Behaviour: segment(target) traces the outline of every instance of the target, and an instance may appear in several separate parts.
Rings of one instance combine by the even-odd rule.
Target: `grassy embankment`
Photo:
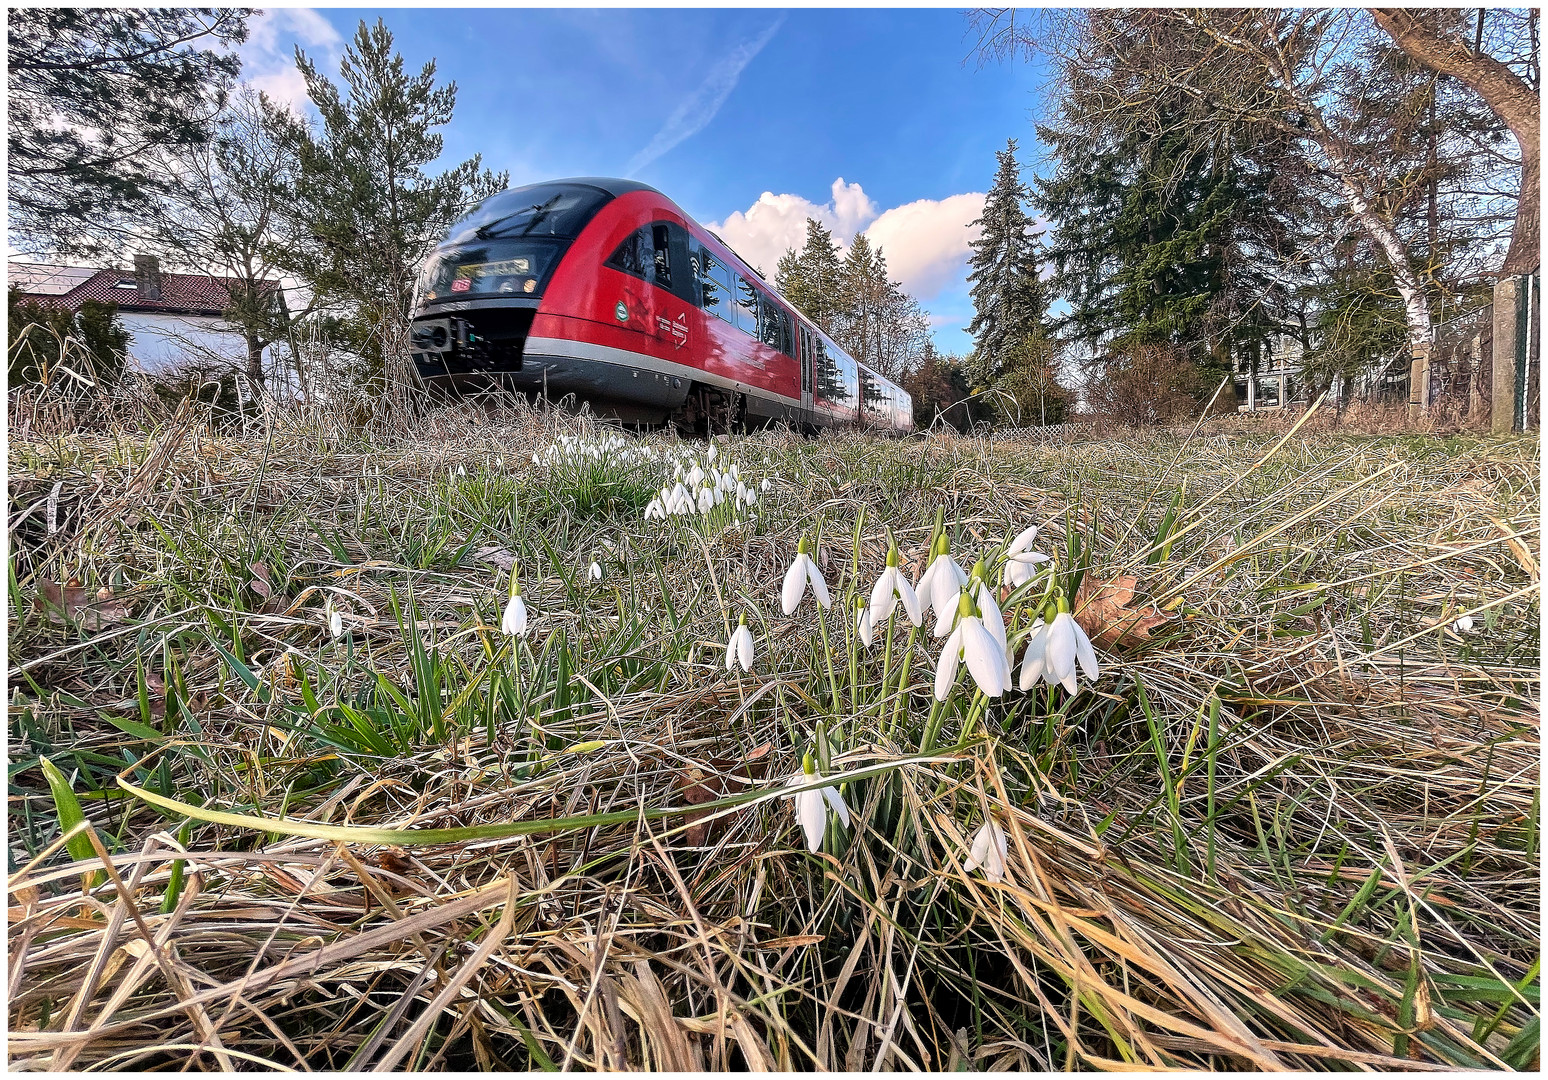
[[[671,467],[615,451],[545,461],[556,421],[525,420],[371,445],[302,434],[225,441],[178,422],[151,433],[11,446],[10,720],[10,1060],[13,1067],[210,1067],[1103,1068],[1533,1067],[1539,1051],[1537,440],[1293,437],[1166,434],[1068,445],[748,436],[719,447],[749,481],[772,480],[751,521],[641,518]],[[1065,588],[1134,574],[1140,598],[1166,611],[1144,641],[1102,650],[1099,680],[985,701],[964,670],[944,708],[931,707],[938,640],[898,619],[863,649],[841,604],[877,579],[891,528],[913,576],[939,507],[965,567],[1033,522]],[[843,785],[854,819],[809,854],[788,802],[771,796],[811,748]],[[818,534],[834,609],[779,612],[779,586],[799,536]],[[1009,872],[998,884],[963,868],[967,842],[989,814],[1008,833]],[[534,617],[524,640],[498,632],[513,560]],[[753,675],[726,672],[723,643],[744,612],[758,642]],[[654,812],[712,800],[717,819]],[[216,813],[268,819],[272,830],[205,820]],[[1007,606],[1015,635],[1030,610],[1019,593]],[[348,830],[443,830],[431,838]]]

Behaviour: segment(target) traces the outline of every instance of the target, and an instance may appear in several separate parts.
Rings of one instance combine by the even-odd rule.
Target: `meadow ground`
[[[1317,431],[1166,432],[1062,443],[756,434],[714,444],[614,437],[583,421],[527,414],[499,423],[445,415],[393,440],[294,430],[220,437],[187,410],[152,431],[10,444],[8,1059],[12,1068],[974,1068],[1535,1068],[1540,1050],[1538,440],[1353,436]],[[1006,541],[1037,524],[1032,580],[1000,596],[1016,661],[1035,614],[1064,594],[1097,646],[1100,675],[986,698],[969,659],[939,702],[933,619],[916,631],[900,608],[861,643],[852,598],[869,598],[894,534],[909,581],[921,571],[939,510],[956,559],[1000,585]],[[645,518],[661,486],[696,463],[702,472],[736,466],[757,504]],[[849,826],[818,806],[814,852],[783,790],[806,755],[843,797]],[[802,535],[810,537],[834,606],[781,609],[781,585]],[[753,640],[752,672],[727,671],[725,645],[744,614]],[[529,613],[524,636],[501,632],[513,566]]]

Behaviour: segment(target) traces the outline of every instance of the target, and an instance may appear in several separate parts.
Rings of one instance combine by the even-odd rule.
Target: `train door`
[[[799,359],[801,390],[801,406],[806,417],[810,418],[814,412],[814,361],[815,353],[813,332],[804,325],[800,326],[800,355]]]

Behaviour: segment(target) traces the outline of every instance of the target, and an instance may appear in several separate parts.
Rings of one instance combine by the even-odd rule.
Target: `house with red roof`
[[[184,368],[248,367],[248,345],[240,329],[223,315],[232,305],[233,291],[242,288],[239,279],[207,275],[162,272],[155,256],[137,255],[133,271],[14,262],[7,262],[8,286],[18,290],[22,298],[45,307],[75,309],[89,301],[113,305],[130,337],[130,362],[145,372],[169,372]]]

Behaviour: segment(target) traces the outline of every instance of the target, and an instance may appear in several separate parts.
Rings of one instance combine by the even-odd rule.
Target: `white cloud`
[[[627,175],[634,175],[709,124],[735,88],[743,71],[779,29],[785,19],[782,15],[757,38],[734,48],[716,63],[700,86],[682,102],[644,148],[637,153],[626,168]]]
[[[800,249],[805,239],[805,219],[812,217],[831,230],[845,249],[861,231],[884,252],[892,278],[901,282],[904,289],[919,300],[928,300],[962,281],[970,242],[979,232],[971,223],[982,214],[983,193],[966,193],[939,200],[919,200],[881,212],[858,183],[847,183],[841,176],[833,183],[829,201],[819,205],[799,195],[764,192],[748,210],[733,212],[721,223],[708,225],[742,256],[772,275],[779,259],[787,249]]]
[[[294,63],[294,48],[299,44],[330,76],[336,69],[343,42],[339,34],[323,15],[314,10],[305,8],[270,8],[248,21],[248,37],[239,50],[242,61],[242,80],[300,115],[308,101],[304,80]]]
[[[870,241],[884,252],[892,278],[901,282],[906,291],[918,298],[933,298],[947,286],[961,281],[970,250],[969,243],[978,237],[981,229],[972,224],[982,213],[985,197],[984,193],[965,193],[938,200],[919,200],[886,211],[864,230]]]

